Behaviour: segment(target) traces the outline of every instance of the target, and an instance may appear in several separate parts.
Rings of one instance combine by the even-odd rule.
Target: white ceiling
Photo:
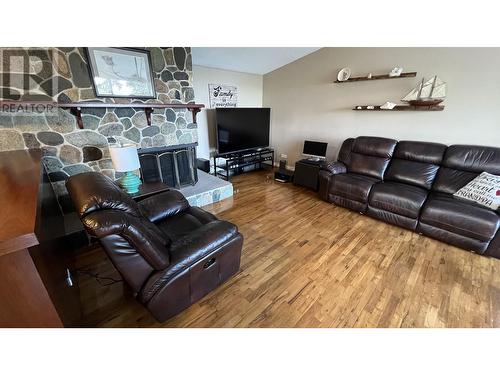
[[[195,65],[241,72],[260,74],[266,74],[315,51],[319,49],[314,47],[217,47],[192,47],[192,59],[193,65]]]

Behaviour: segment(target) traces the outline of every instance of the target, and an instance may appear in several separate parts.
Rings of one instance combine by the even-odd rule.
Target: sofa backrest
[[[412,185],[424,188],[430,190],[438,171],[447,147],[447,145],[436,143],[409,141],[400,141],[396,146],[391,162],[384,176],[384,180],[398,182]]]
[[[355,140],[355,138],[349,138],[345,140],[344,140],[339,151],[338,157],[337,160],[343,163],[347,166],[350,162],[350,157],[352,149],[353,144]]]
[[[466,145],[453,145],[448,147],[444,156],[441,167],[432,187],[433,191],[453,194],[484,171],[496,175],[500,175],[500,148],[482,146]]]
[[[352,145],[351,151],[347,165],[348,172],[353,173],[360,174],[380,179],[382,179],[385,171],[393,154],[397,141],[392,139],[376,137],[364,137],[362,136],[355,139]]]

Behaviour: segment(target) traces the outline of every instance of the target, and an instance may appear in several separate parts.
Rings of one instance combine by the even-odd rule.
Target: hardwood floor
[[[225,284],[179,315],[162,324],[157,323],[136,301],[122,282],[103,287],[92,277],[82,274],[80,281],[85,317],[84,326],[112,327],[500,327],[500,260],[483,257],[445,244],[321,201],[314,192],[288,184],[275,183],[268,172],[255,172],[233,178],[236,196],[207,208],[221,218],[238,225],[245,238],[240,272]],[[120,278],[99,247],[81,253],[77,266],[105,277]],[[100,280],[104,284],[110,280]]]

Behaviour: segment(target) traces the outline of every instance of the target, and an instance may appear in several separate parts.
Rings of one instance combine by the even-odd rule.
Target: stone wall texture
[[[86,171],[99,171],[112,178],[119,178],[119,173],[114,171],[109,154],[108,144],[121,140],[134,143],[143,148],[192,143],[198,140],[196,124],[192,123],[191,113],[184,109],[155,109],[152,115],[152,125],[148,127],[144,110],[129,108],[82,108],[83,129],[79,129],[75,118],[68,110],[58,109],[47,114],[0,112],[0,151],[34,148],[41,148],[44,153],[44,163],[57,195],[66,195],[64,183],[68,176]],[[14,49],[0,48],[3,62],[0,83],[0,100],[51,100],[63,103],[85,101],[116,103],[142,102],[149,103],[194,103],[191,52],[189,47],[145,48],[150,51],[157,98],[148,100],[96,98],[92,84],[84,48],[32,48]],[[10,58],[9,63],[4,63],[13,49],[16,55],[25,53],[30,64],[16,64],[20,59]],[[24,79],[30,76],[29,85]]]

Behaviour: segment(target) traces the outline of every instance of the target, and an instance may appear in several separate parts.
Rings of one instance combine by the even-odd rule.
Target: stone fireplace
[[[122,108],[82,108],[83,129],[78,128],[75,117],[67,110],[59,108],[53,113],[16,113],[0,112],[0,151],[31,148],[41,148],[44,153],[44,164],[63,209],[66,205],[65,181],[69,176],[86,171],[98,171],[114,179],[119,178],[121,174],[114,171],[109,154],[109,144],[118,139],[125,143],[134,143],[142,150],[194,144],[198,141],[197,127],[190,112],[182,108],[156,108],[151,115],[151,125],[147,125],[147,119],[143,110],[126,107]],[[192,85],[192,72],[191,51],[189,47],[149,47],[156,92],[156,99],[142,100],[96,98],[91,81],[84,48],[76,47],[48,48],[0,48],[0,54],[5,57],[0,75],[0,100],[19,101],[55,101],[60,103],[83,102],[119,103],[124,104],[135,102],[165,104],[181,104],[194,103],[194,91]],[[184,172],[179,169],[179,182],[183,184]],[[29,87],[22,86],[25,81],[31,82]],[[179,155],[179,160],[188,157]]]

